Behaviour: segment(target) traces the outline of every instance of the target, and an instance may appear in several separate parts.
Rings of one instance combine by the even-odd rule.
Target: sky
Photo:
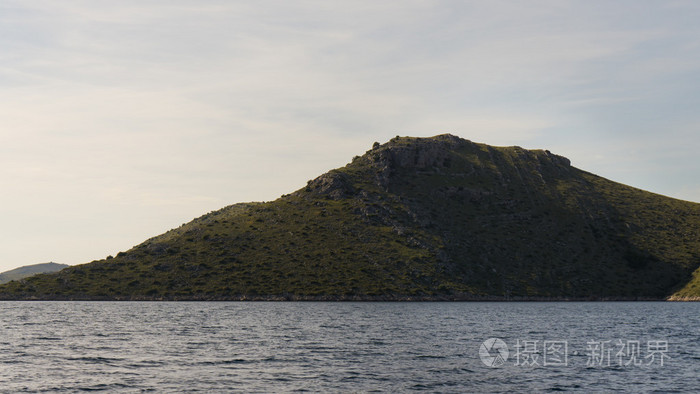
[[[61,0],[0,0],[0,271],[48,261],[75,265],[114,255],[206,213],[237,202],[268,201],[303,187],[309,179],[348,163],[355,156],[396,136],[430,136],[445,133],[492,145],[545,149],[570,158],[574,166],[621,183],[680,199],[700,202],[700,23],[700,2],[664,0],[437,1],[371,1]]]

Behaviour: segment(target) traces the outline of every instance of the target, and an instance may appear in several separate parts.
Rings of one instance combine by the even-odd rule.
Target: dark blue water
[[[334,392],[405,391],[449,392],[554,391],[607,392],[697,392],[700,388],[700,303],[623,302],[603,303],[251,303],[222,302],[212,303],[67,302],[0,302],[0,392],[71,392],[93,390],[133,392],[287,392],[291,391]],[[500,366],[487,366],[478,353],[483,342],[496,337],[508,347],[509,355]],[[498,352],[493,348],[484,361],[490,363]]]

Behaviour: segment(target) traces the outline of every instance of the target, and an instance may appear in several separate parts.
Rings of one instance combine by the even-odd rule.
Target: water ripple
[[[0,392],[65,392],[88,391],[123,392],[349,392],[400,391],[451,392],[555,391],[594,392],[625,391],[662,392],[693,392],[700,384],[700,346],[696,340],[700,323],[700,304],[694,303],[235,303],[0,302]],[[645,355],[649,344],[667,340],[667,358],[664,365],[619,365],[613,351],[609,362],[592,363],[588,348],[597,341],[614,344],[618,341],[638,341]],[[480,358],[479,347],[487,338],[499,337],[507,344],[511,354],[501,367],[487,367]],[[542,366],[544,341],[567,341],[566,365]],[[516,343],[540,346],[527,354],[541,361],[536,365],[517,365]]]

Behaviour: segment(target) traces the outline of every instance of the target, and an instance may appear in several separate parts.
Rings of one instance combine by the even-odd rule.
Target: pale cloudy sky
[[[594,1],[375,1],[58,0],[0,0],[0,270],[49,261],[78,264],[114,254],[208,212],[236,202],[271,200],[296,189],[327,170],[345,165],[352,157],[396,135],[427,136],[449,132],[477,142],[548,149],[571,158],[573,165],[613,180],[669,196],[700,202],[700,22],[700,1]]]

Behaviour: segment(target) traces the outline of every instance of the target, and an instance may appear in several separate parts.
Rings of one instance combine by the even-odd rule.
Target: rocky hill
[[[375,143],[374,147],[345,166],[322,175],[299,190],[271,202],[237,204],[210,213],[111,258],[68,268],[56,274],[41,275],[0,286],[0,297],[8,299],[161,299],[188,300],[221,299],[372,299],[381,300],[436,299],[662,299],[689,285],[700,262],[700,204],[677,200],[619,184],[575,168],[568,159],[546,151],[478,144],[448,134],[429,138],[397,137],[384,144]],[[687,295],[699,295],[697,287]]]
[[[18,280],[41,273],[48,273],[60,271],[60,270],[69,266],[65,264],[59,264],[51,262],[45,263],[24,266],[11,270],[0,273],[0,284],[8,283],[13,280]]]

